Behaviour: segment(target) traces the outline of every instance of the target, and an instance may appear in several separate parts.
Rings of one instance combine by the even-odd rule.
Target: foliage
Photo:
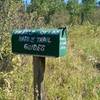
[[[96,0],[82,0],[82,4],[80,4],[79,5],[78,0],[68,0],[67,9],[69,11],[70,17],[70,21],[72,22],[69,22],[75,24],[77,21],[79,23],[81,20],[81,25],[85,20],[86,19],[90,21],[90,16],[95,10],[96,4]]]
[[[67,9],[70,15],[70,22],[71,24],[75,24],[79,19],[77,21],[77,18],[79,18],[80,12],[81,7],[80,6],[78,3],[78,0],[69,0],[67,5]]]
[[[44,17],[44,21],[46,25],[47,24],[50,22],[50,16],[52,16],[56,11],[61,9],[62,5],[60,4],[62,4],[61,0],[37,0],[35,1],[33,0],[33,2],[31,6],[30,6],[28,11],[32,11],[31,12],[35,11],[39,17]]]
[[[82,4],[81,13],[81,25],[83,23],[85,19],[89,19],[87,20],[91,21],[89,20],[90,18],[91,13],[93,13],[96,6],[96,0],[82,0]]]
[[[86,23],[80,26],[81,25],[74,25],[76,21],[71,28],[69,25],[73,23],[68,24],[69,19],[69,15],[73,17],[73,19],[70,18],[70,20],[74,21],[79,18],[80,14],[81,11],[91,14],[93,10],[91,8],[91,12],[87,6],[92,7],[89,4],[90,0],[88,0],[88,5],[84,3],[84,7],[77,4],[77,0],[71,0],[68,4],[66,10],[66,4],[63,4],[62,0],[33,0],[35,1],[31,3],[33,4],[28,8],[29,12],[24,12],[24,7],[21,1],[22,0],[0,0],[0,100],[32,100],[33,98],[33,86],[32,84],[33,80],[32,63],[32,59],[30,56],[20,55],[16,55],[12,54],[11,49],[11,31],[16,28],[19,29],[37,27],[57,27],[65,25],[66,26],[68,25],[69,27],[68,48],[69,47],[68,51],[67,56],[66,56],[62,58],[47,58],[45,76],[45,89],[48,100],[99,100],[100,96],[100,81],[99,70],[97,69],[96,62],[100,62],[100,44],[99,40],[100,36],[99,32],[100,32],[99,14],[100,10],[96,10],[95,14],[93,18],[94,18],[96,24],[95,25],[87,24]],[[92,0],[91,3],[92,5]]]
[[[49,59],[48,57],[47,62],[48,60],[47,64],[46,77],[45,81],[47,85],[46,86],[47,93],[50,100],[56,99],[67,100],[97,100],[100,98],[100,94],[99,89],[100,89],[99,84],[100,80],[99,73],[98,73],[95,65],[94,64],[96,59],[100,60],[100,53],[99,55],[100,49],[100,43],[98,40],[100,36],[99,33],[100,28],[98,27],[93,25],[87,24],[86,26],[86,24],[82,26],[76,25],[69,29],[69,48],[68,52],[67,57],[63,58],[59,58],[55,59],[56,58]],[[91,56],[93,60],[94,57],[94,61],[92,63],[89,57]],[[95,30],[96,27],[98,28]]]

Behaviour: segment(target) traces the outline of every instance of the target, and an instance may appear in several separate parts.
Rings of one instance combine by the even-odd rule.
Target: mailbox
[[[12,36],[11,40],[12,46],[12,51],[13,53],[24,54],[32,54],[34,56],[51,56],[55,57],[64,56],[66,54],[66,50],[67,44],[65,28],[59,28],[57,29],[29,29],[15,30],[12,32]]]

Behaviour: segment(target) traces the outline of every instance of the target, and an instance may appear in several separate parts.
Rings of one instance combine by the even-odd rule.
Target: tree
[[[40,16],[44,18],[45,25],[46,23],[47,25],[50,21],[50,17],[58,10],[60,10],[60,9],[62,2],[61,0],[32,0],[32,5],[31,5],[29,10],[32,12],[36,12],[38,17],[39,16]]]
[[[77,18],[78,18],[80,11],[80,6],[78,2],[78,0],[68,0],[67,7],[68,13],[69,11],[70,19],[70,23],[73,24],[77,22]]]
[[[9,32],[8,34],[9,30],[9,26],[11,25],[7,26],[7,25],[9,21],[8,22],[9,18],[9,14],[11,5],[11,0],[2,0],[1,2],[0,0],[0,4],[2,4],[1,8],[3,9],[0,9],[0,16],[1,14],[0,18],[1,22],[0,27],[0,34],[1,36],[0,35],[1,39],[0,43],[1,41],[0,52],[0,58],[1,60],[0,71],[7,71],[12,67],[9,66],[11,61],[10,62],[10,57],[12,57],[8,55],[10,55],[10,49],[5,47],[9,47],[9,42],[10,44],[9,38],[9,34],[8,36]]]
[[[96,4],[96,0],[82,0],[82,4],[81,2],[79,5],[78,0],[68,0],[67,7],[67,9],[70,15],[70,23],[74,24],[75,23],[78,21],[79,21],[79,18],[82,25],[85,20],[91,21],[90,18],[91,15],[94,11]]]
[[[82,23],[86,20],[85,19],[90,21],[90,17],[94,10],[96,5],[96,0],[82,0],[81,14],[81,24],[84,24]]]

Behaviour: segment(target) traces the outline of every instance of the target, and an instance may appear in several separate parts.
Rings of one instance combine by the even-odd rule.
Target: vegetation
[[[22,55],[18,55],[12,54],[11,49],[11,40],[10,42],[11,35],[11,31],[16,28],[21,29],[25,28],[50,27],[58,27],[67,26],[68,28],[68,47],[67,54],[65,57],[59,58],[46,58],[46,67],[44,83],[45,83],[45,88],[47,100],[99,100],[100,98],[100,44],[100,40],[99,42],[100,36],[100,9],[93,6],[95,1],[94,0],[84,0],[90,2],[84,2],[87,3],[82,6],[80,6],[77,2],[77,0],[69,0],[69,4],[65,4],[60,0],[33,0],[31,5],[29,6],[28,7],[27,12],[24,12],[24,7],[21,1],[22,0],[0,0],[0,100],[32,100],[33,98],[32,90],[33,91],[32,87],[33,89],[32,81],[33,83],[32,61],[32,57],[30,56]],[[81,14],[83,13],[89,15],[88,17],[89,21],[87,20],[82,20],[82,25],[80,25],[82,15]],[[91,18],[92,22],[91,24],[90,20]],[[89,5],[91,1],[91,6]]]

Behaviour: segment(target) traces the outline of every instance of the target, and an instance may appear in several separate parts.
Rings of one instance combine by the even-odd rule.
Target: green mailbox
[[[12,51],[13,53],[24,54],[31,54],[35,56],[51,56],[55,57],[64,56],[66,53],[67,44],[65,28],[60,28],[56,29],[29,29],[15,30],[12,32],[12,36],[11,40],[12,46]]]

